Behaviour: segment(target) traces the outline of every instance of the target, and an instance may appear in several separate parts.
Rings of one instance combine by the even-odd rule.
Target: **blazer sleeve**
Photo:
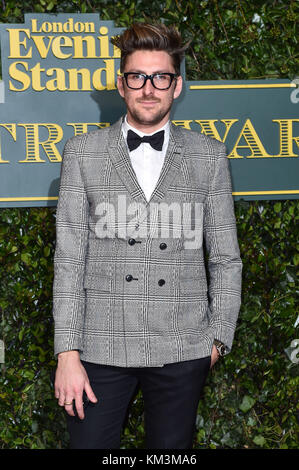
[[[54,259],[53,306],[54,328],[55,332],[54,339],[54,353],[72,350],[83,350],[82,337],[84,317],[85,296],[83,286],[84,273],[88,234],[88,213],[89,209],[87,197],[82,178],[77,141],[70,139],[65,145],[62,162],[59,197],[56,215],[56,243]]]
[[[241,302],[242,263],[240,257],[235,218],[229,165],[225,145],[215,140],[210,148],[209,185],[209,190],[204,209],[204,237],[208,255],[209,291],[210,328],[214,333],[214,338],[225,344],[229,353],[231,349]]]

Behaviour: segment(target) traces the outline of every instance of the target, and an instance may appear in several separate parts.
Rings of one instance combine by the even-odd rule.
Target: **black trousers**
[[[198,404],[202,390],[209,371],[211,358],[209,356],[204,358],[165,365],[161,367],[139,368],[127,368],[94,364],[82,361],[88,375],[91,386],[98,400],[96,404],[89,403],[84,409],[85,416],[84,420],[67,415],[68,430],[70,435],[70,448],[75,449],[119,449],[120,447],[122,429],[130,401],[138,385],[141,387],[144,403],[144,414],[146,441],[146,449],[191,449]]]

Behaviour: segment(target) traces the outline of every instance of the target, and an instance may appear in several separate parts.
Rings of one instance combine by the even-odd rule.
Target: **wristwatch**
[[[217,350],[220,357],[222,357],[226,354],[227,350],[226,346],[221,342],[220,341],[215,339],[214,341],[214,345],[215,345]]]

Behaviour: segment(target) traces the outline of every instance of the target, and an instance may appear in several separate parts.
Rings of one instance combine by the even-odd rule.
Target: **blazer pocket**
[[[85,274],[84,281],[84,288],[87,289],[94,290],[98,291],[111,292],[112,283],[112,279],[111,277],[99,274],[100,275],[94,274]]]

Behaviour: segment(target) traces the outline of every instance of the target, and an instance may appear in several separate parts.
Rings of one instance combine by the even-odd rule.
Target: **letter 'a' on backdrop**
[[[110,38],[123,30],[115,27],[113,21],[100,21],[99,14],[26,14],[24,24],[0,24],[2,72],[2,81],[0,85],[0,207],[45,206],[56,206],[58,198],[60,169],[64,144],[69,137],[112,125],[126,110],[115,86],[120,64],[120,52],[110,42]],[[299,197],[299,90],[294,81],[282,80],[219,81],[185,81],[184,89],[179,99],[175,101],[171,118],[175,125],[200,132],[222,141],[226,144],[231,169],[234,198],[250,200],[263,199],[294,199]],[[185,77],[184,63],[181,74]]]

